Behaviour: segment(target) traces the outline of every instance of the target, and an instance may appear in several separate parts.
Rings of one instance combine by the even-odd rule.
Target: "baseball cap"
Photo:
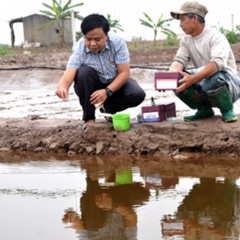
[[[172,11],[170,12],[172,17],[176,19],[180,19],[180,15],[185,14],[192,13],[200,16],[204,18],[205,18],[206,14],[208,13],[208,9],[203,5],[197,2],[193,1],[187,1],[189,2],[185,2],[181,7],[180,10],[176,11]]]

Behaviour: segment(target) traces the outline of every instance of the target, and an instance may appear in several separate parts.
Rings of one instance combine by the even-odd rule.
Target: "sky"
[[[153,40],[153,30],[141,25],[139,19],[145,19],[143,13],[146,12],[152,19],[155,24],[162,13],[163,15],[163,19],[171,18],[170,11],[173,10],[179,10],[185,0],[123,0],[119,1],[113,0],[73,0],[71,4],[75,4],[83,2],[84,5],[75,9],[84,17],[92,13],[97,13],[105,15],[110,14],[112,19],[118,20],[125,32],[118,31],[116,32],[129,42],[134,37],[140,37],[145,40]],[[0,11],[0,44],[11,44],[9,21],[12,19],[28,16],[32,14],[41,14],[38,10],[47,10],[41,3],[46,3],[51,6],[52,0],[2,0]],[[211,26],[220,26],[230,30],[237,25],[240,25],[239,2],[238,0],[220,0],[216,1],[204,0],[197,0],[206,6],[209,11],[206,17],[206,25]],[[15,44],[20,46],[24,41],[22,23],[14,23],[15,37]],[[177,34],[181,34],[182,32],[178,20],[172,20],[169,28]],[[80,31],[80,22],[76,19],[76,31]],[[165,36],[158,33],[158,39]],[[67,2],[67,0],[62,0],[63,4]]]

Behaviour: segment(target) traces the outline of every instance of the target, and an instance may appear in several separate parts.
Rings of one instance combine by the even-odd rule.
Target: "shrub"
[[[216,26],[213,27],[216,29],[225,35],[225,36],[229,42],[230,44],[234,44],[235,43],[240,42],[240,25],[237,25],[235,28],[235,30],[229,30],[222,27]]]
[[[171,47],[177,46],[179,42],[179,39],[178,39],[176,34],[169,33],[167,36],[166,40],[165,45]]]

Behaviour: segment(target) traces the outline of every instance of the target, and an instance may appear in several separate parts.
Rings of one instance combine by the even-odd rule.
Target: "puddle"
[[[212,164],[215,160],[190,160],[186,162],[166,161],[147,157],[97,156],[87,156],[75,159],[64,156],[24,155],[1,153],[0,158],[0,212],[0,233],[1,239],[9,239],[13,240],[22,239],[26,240],[51,239],[134,239],[138,240],[181,239],[239,239],[239,189],[240,181],[239,166],[230,165],[226,163],[220,164]]]

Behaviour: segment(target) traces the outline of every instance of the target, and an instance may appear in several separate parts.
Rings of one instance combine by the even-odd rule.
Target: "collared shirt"
[[[91,52],[89,48],[87,48],[84,42],[84,40],[82,37],[73,47],[73,52],[69,59],[67,64],[67,68],[73,68],[77,69],[83,65],[88,66],[94,69],[98,75],[101,82],[106,83],[112,82],[118,74],[117,65],[120,64],[125,64],[130,61],[129,52],[125,40],[117,35],[109,31],[105,47],[98,53]]]

